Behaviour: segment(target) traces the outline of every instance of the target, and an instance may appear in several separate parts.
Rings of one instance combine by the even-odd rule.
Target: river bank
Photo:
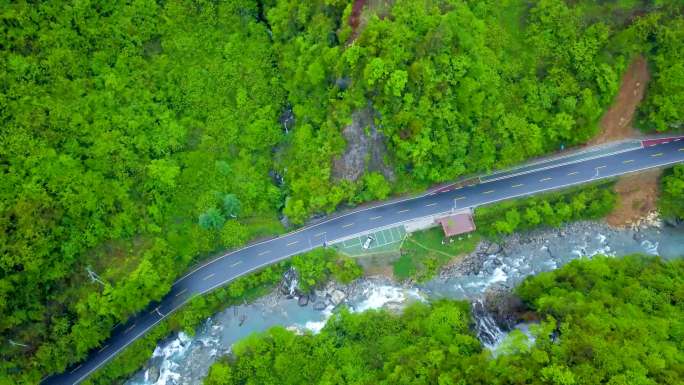
[[[205,321],[193,337],[180,333],[160,343],[146,367],[128,380],[127,385],[152,385],[199,384],[211,365],[220,356],[229,353],[231,345],[254,332],[259,332],[276,325],[282,325],[300,332],[320,330],[337,306],[344,304],[352,311],[361,311],[383,307],[397,310],[414,301],[425,301],[438,298],[460,299],[474,302],[473,313],[476,319],[476,332],[485,345],[494,349],[505,335],[501,327],[513,327],[509,314],[492,312],[483,302],[487,293],[514,287],[527,276],[557,268],[577,258],[602,254],[617,256],[634,253],[658,254],[665,258],[674,258],[684,254],[684,229],[662,225],[655,217],[629,229],[615,229],[601,222],[576,222],[557,229],[542,229],[503,238],[498,243],[482,242],[475,251],[441,272],[439,276],[424,284],[400,284],[383,277],[367,277],[346,285],[331,283],[311,297],[307,306],[300,306],[296,298],[290,298],[277,290],[249,304],[229,308]]]

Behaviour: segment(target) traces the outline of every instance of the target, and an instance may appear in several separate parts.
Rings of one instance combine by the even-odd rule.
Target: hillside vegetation
[[[682,126],[684,23],[679,1],[494,1],[446,0],[371,2],[362,11],[357,31],[350,26],[351,0],[122,1],[4,1],[0,3],[0,289],[0,383],[32,383],[81,359],[108,336],[113,326],[164,295],[176,277],[194,263],[222,249],[238,247],[249,240],[282,232],[281,215],[298,225],[315,213],[331,212],[340,205],[356,203],[511,164],[530,157],[586,141],[596,133],[596,122],[615,94],[621,73],[634,55],[644,52],[654,74],[639,121],[647,129],[666,130]],[[341,130],[351,122],[352,113],[370,105],[376,113],[376,122],[388,145],[384,161],[394,170],[394,181],[375,171],[355,180],[334,180],[331,170],[332,159],[346,149]],[[88,270],[97,274],[101,282],[90,280]],[[283,118],[292,110],[293,120]]]

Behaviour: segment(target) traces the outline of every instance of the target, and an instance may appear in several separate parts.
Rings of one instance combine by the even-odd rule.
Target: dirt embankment
[[[587,144],[594,145],[624,139],[639,137],[640,133],[632,125],[636,109],[644,96],[646,87],[650,77],[646,60],[643,56],[639,56],[631,64],[623,77],[620,89],[613,106],[605,113],[600,123],[601,133]],[[659,187],[660,170],[654,170],[620,177],[615,186],[615,190],[619,197],[619,203],[613,212],[606,217],[606,222],[612,226],[620,227],[629,226],[656,209]]]
[[[657,210],[657,200],[659,192],[659,181],[661,174],[661,170],[657,169],[620,177],[614,188],[619,197],[619,201],[615,210],[606,217],[607,223],[612,226],[619,227],[629,226],[648,215],[651,212]]]
[[[601,130],[599,134],[588,143],[588,145],[595,145],[630,138],[638,137],[640,134],[632,125],[636,109],[644,96],[647,84],[650,79],[650,75],[648,71],[647,60],[642,56],[638,56],[631,64],[628,68],[623,77],[620,89],[614,103],[601,119],[600,126]]]

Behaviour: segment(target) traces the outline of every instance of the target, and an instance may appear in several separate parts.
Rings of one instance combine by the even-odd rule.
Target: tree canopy
[[[297,225],[319,213],[466,175],[501,167],[572,144],[581,144],[596,133],[596,123],[616,93],[619,77],[632,57],[643,52],[649,60],[654,77],[639,117],[642,127],[659,130],[682,128],[682,5],[676,1],[594,1],[450,0],[367,2],[356,25],[350,22],[354,5],[351,0],[35,1],[2,1],[0,7],[0,274],[0,376],[16,383],[32,383],[81,359],[108,336],[113,326],[165,294],[175,278],[191,265],[221,249],[237,247],[254,238],[283,232],[282,215]],[[347,149],[343,130],[360,109],[369,109],[388,150],[380,156],[392,173],[364,169],[357,180],[335,179],[332,161]],[[99,276],[102,283],[89,279],[88,268]],[[524,221],[535,222],[534,214],[520,214]],[[505,219],[515,224],[515,213]]]

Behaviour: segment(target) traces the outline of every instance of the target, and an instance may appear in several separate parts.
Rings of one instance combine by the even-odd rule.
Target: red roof
[[[449,237],[457,235],[474,231],[476,229],[471,212],[463,212],[436,219],[436,223],[440,223],[446,236]]]

